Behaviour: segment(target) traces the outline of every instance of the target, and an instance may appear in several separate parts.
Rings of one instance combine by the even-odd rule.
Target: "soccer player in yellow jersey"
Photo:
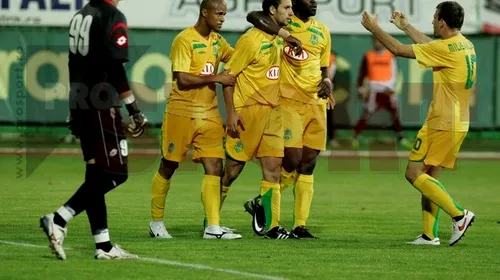
[[[281,106],[283,113],[284,137],[284,158],[282,167],[280,188],[282,192],[294,183],[294,222],[292,235],[297,238],[314,238],[306,226],[313,196],[313,185],[314,179],[313,172],[319,152],[325,149],[327,136],[326,113],[326,100],[333,101],[332,93],[332,82],[328,74],[328,67],[330,66],[331,40],[330,32],[326,25],[314,18],[317,8],[317,2],[313,0],[295,0],[293,4],[294,15],[286,31],[301,42],[302,52],[298,54],[288,45],[284,47],[280,86]],[[280,33],[279,26],[265,20],[265,15],[258,12],[253,12],[248,15],[248,20],[258,28],[272,34]],[[255,208],[258,203],[259,197],[246,201],[245,207],[250,214],[256,213]]]
[[[224,67],[232,75],[236,76],[236,85],[224,87],[224,95],[227,113],[226,127],[227,131],[225,147],[226,151],[226,163],[222,182],[222,186],[227,188],[240,174],[246,162],[251,161],[254,157],[259,159],[262,166],[263,177],[260,190],[266,222],[266,238],[275,239],[285,239],[289,238],[289,232],[279,226],[280,212],[280,200],[279,183],[283,152],[283,137],[282,114],[279,104],[279,91],[281,67],[281,54],[283,47],[283,39],[277,36],[270,35],[256,28],[251,28],[237,42],[233,56]],[[288,24],[293,13],[291,0],[264,0],[262,4],[263,11],[267,13],[272,21],[281,26]]]
[[[374,17],[365,12],[362,19],[362,25],[377,37],[382,44],[394,54],[398,56],[416,59],[421,67],[432,68],[433,74],[433,97],[426,120],[418,134],[411,151],[405,176],[408,181],[422,193],[423,233],[408,244],[423,245],[439,245],[440,241],[437,235],[437,229],[439,208],[443,210],[452,217],[452,233],[449,242],[450,247],[460,241],[469,227],[475,219],[475,215],[470,211],[462,208],[448,193],[442,183],[438,181],[439,175],[444,168],[453,168],[461,145],[468,131],[469,125],[469,99],[476,76],[476,57],[474,45],[460,33],[464,20],[464,9],[455,1],[445,1],[438,5],[434,14],[433,22],[435,41],[428,37],[408,24],[407,18],[397,11],[393,13],[391,21],[408,35],[416,43],[411,45],[403,45],[380,28],[377,24]]]
[[[222,160],[224,156],[223,144],[224,130],[219,114],[215,89],[215,82],[230,87],[236,80],[226,72],[216,74],[220,62],[227,62],[231,58],[233,50],[223,37],[217,33],[221,29],[227,9],[225,2],[221,0],[203,0],[200,6],[200,12],[198,21],[195,25],[184,30],[175,37],[171,49],[172,70],[174,75],[174,82],[168,101],[162,127],[162,139],[161,144],[162,160],[159,168],[153,179],[152,187],[151,210],[152,219],[149,229],[152,237],[161,238],[172,238],[164,226],[164,210],[166,196],[170,188],[172,177],[179,164],[185,157],[187,151],[191,144],[194,149],[193,160],[202,163],[205,173],[202,184],[202,200],[209,225],[205,228],[203,239],[238,239],[242,237],[220,227],[219,223],[220,195],[220,181],[222,173]]]

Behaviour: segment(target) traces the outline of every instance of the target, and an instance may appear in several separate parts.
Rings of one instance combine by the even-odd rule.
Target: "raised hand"
[[[395,10],[392,14],[390,22],[394,24],[397,28],[401,30],[405,30],[407,27],[409,23],[408,22],[408,18],[401,12],[397,10]]]
[[[377,22],[378,20],[378,16],[374,16],[365,11],[362,16],[361,24],[369,31],[371,32],[378,24]]]

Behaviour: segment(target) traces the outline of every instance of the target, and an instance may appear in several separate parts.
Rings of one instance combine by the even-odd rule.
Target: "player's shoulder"
[[[284,45],[283,39],[281,37],[277,36],[271,35],[259,29],[254,27],[246,32],[241,38],[246,44],[252,44],[254,47],[262,49],[266,49],[271,47],[272,46],[277,45],[275,46],[280,46]]]
[[[111,4],[106,1],[91,1],[85,5],[83,9],[88,8],[92,9],[93,10],[98,10],[101,17],[108,18],[118,18],[122,20],[125,20],[125,16],[122,11],[119,10],[116,6]]]
[[[330,32],[330,31],[327,25],[321,21],[314,17],[313,16],[312,21],[313,26],[314,26],[320,29],[320,30],[329,34]]]
[[[279,36],[274,36],[267,33],[255,27],[254,27],[252,28],[251,28],[240,37],[240,41],[241,40],[253,43],[258,44],[262,42],[271,42]]]
[[[196,38],[194,27],[191,26],[180,31],[174,38],[174,42],[186,42],[190,41],[194,38]]]

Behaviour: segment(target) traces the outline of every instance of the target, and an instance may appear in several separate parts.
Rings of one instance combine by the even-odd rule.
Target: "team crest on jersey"
[[[117,47],[123,48],[128,46],[128,39],[126,34],[118,34],[115,39],[115,43]]]
[[[318,36],[314,34],[312,34],[310,40],[312,45],[317,45],[318,43]]]
[[[210,62],[208,62],[201,71],[200,76],[206,76],[211,75],[215,73],[215,66]]]
[[[266,76],[269,80],[277,80],[279,78],[280,70],[279,66],[273,66],[267,71]]]
[[[300,55],[295,55],[294,50],[288,45],[283,48],[283,52],[289,57],[295,60],[300,61],[304,61],[308,59],[309,58],[309,54],[303,48],[302,53],[298,54]]]

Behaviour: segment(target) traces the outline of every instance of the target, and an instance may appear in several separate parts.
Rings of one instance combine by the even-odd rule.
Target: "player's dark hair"
[[[262,8],[265,14],[270,14],[270,10],[271,6],[275,7],[277,9],[279,5],[281,2],[281,0],[263,0],[262,4]]]
[[[446,1],[437,5],[438,19],[442,19],[450,28],[461,30],[464,20],[465,13],[463,7],[458,3],[454,1]]]

